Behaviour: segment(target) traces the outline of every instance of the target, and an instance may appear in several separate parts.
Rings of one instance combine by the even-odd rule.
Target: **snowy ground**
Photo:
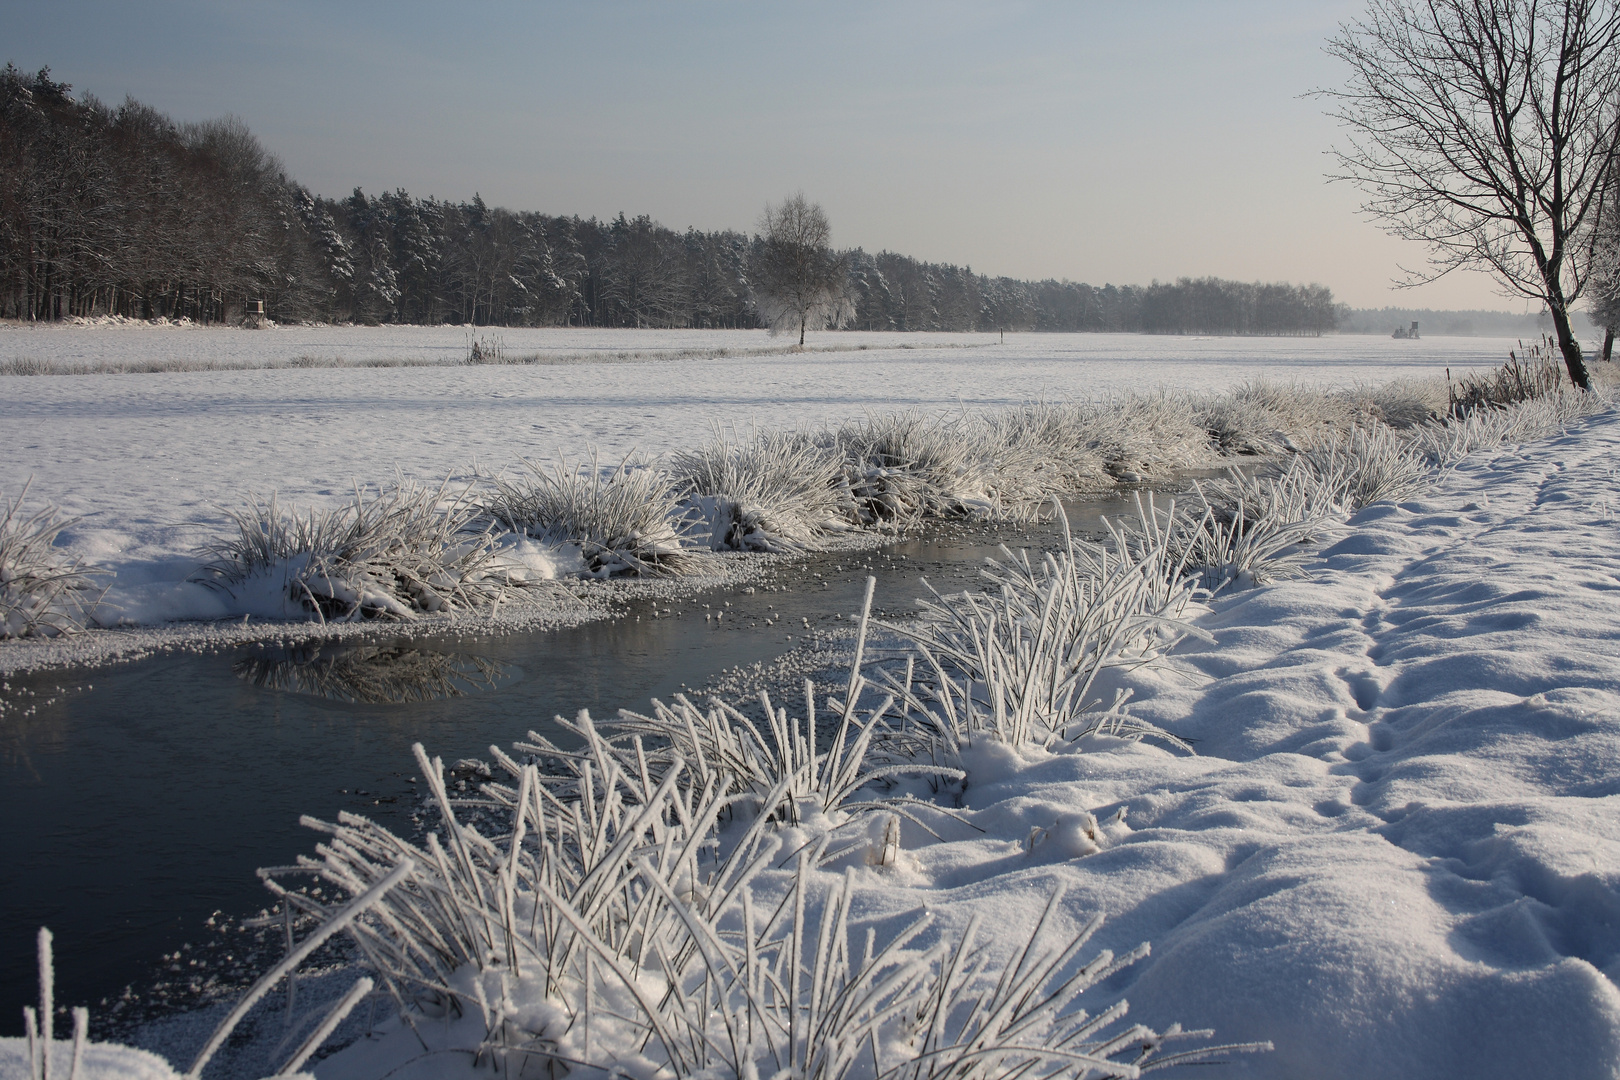
[[[229,530],[224,511],[243,507],[246,493],[278,493],[283,505],[337,506],[359,485],[386,483],[398,472],[431,481],[513,469],[522,458],[579,460],[595,448],[605,462],[697,446],[716,424],[778,428],[843,421],[868,411],[982,409],[1038,399],[1077,399],[1163,388],[1179,391],[1220,390],[1247,379],[1341,385],[1443,375],[1444,370],[1497,365],[1517,343],[1503,339],[1271,338],[1170,338],[1133,335],[1010,335],[1004,345],[988,335],[821,334],[804,355],[736,355],[784,345],[760,331],[497,331],[510,355],[547,355],[554,364],[466,367],[468,330],[461,328],[280,328],[258,331],[212,327],[36,326],[0,324],[0,363],[27,358],[52,366],[101,361],[266,365],[307,357],[356,363],[402,358],[441,366],[381,368],[325,367],[84,375],[0,376],[0,425],[10,450],[0,462],[0,493],[13,497],[31,477],[30,504],[53,503],[83,522],[62,536],[68,551],[117,573],[108,600],[136,624],[227,616],[217,594],[187,583],[201,545]]]
[[[1136,674],[1137,712],[1197,743],[1198,757],[1130,743],[1020,756],[985,746],[969,760],[968,818],[986,834],[951,833],[943,843],[906,831],[906,853],[894,868],[856,867],[860,920],[893,929],[923,904],[957,928],[974,912],[1007,943],[1029,929],[1053,883],[1064,882],[1070,926],[1094,910],[1110,915],[1099,944],[1120,950],[1151,939],[1153,956],[1104,984],[1101,997],[1129,996],[1132,1020],[1214,1027],[1221,1041],[1271,1039],[1275,1052],[1234,1060],[1223,1077],[1395,1078],[1557,1076],[1571,1080],[1620,1076],[1620,568],[1620,412],[1609,412],[1545,442],[1476,453],[1417,499],[1367,508],[1313,567],[1313,577],[1221,597],[1202,622],[1217,642],[1181,651],[1183,676]],[[365,1041],[316,1069],[330,1080],[377,1076],[388,1047]],[[1080,833],[1080,811],[1107,821],[1122,807],[1129,815],[1096,845]],[[451,1053],[396,1075],[457,1075],[465,1059]],[[0,1042],[0,1076],[24,1075],[5,1060],[21,1046]]]
[[[1067,881],[1071,911],[1107,910],[1113,947],[1151,938],[1155,954],[1119,986],[1142,1021],[1216,1027],[1220,1039],[1273,1039],[1277,1052],[1234,1063],[1224,1075],[1277,1077],[1620,1076],[1620,565],[1620,417],[1612,413],[1543,444],[1476,454],[1424,498],[1363,510],[1351,535],[1326,552],[1312,579],[1232,595],[1202,622],[1218,641],[1184,654],[1195,681],[1139,676],[1137,712],[1197,742],[1197,758],[1143,746],[982,767],[969,788],[976,821],[991,836],[915,850],[915,870],[876,892],[876,907],[896,911],[926,902],[961,919],[975,909],[993,926],[1029,924],[1050,881]],[[1104,821],[1124,806],[1129,815],[1103,852],[1082,859],[1072,815],[1086,809]],[[1050,835],[1028,855],[1017,844],[1038,827]]]

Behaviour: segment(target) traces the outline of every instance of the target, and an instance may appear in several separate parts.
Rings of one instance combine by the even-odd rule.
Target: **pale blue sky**
[[[1322,179],[1337,129],[1305,91],[1337,82],[1341,72],[1320,47],[1340,22],[1359,13],[1361,0],[1099,3],[616,4],[349,2],[0,2],[4,59],[30,70],[49,64],[56,77],[114,103],[128,93],[184,121],[236,113],[304,184],[325,195],[394,189],[563,214],[648,213],[670,227],[751,228],[764,204],[799,188],[827,209],[837,243],[972,265],[979,272],[1126,284],[1204,273],[1243,279],[1321,281],[1350,304],[1520,309],[1479,276],[1393,293],[1388,281],[1424,255],[1357,217],[1358,193]]]

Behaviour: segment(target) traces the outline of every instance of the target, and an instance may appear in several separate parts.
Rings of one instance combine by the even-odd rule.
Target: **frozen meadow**
[[[1147,392],[1208,393],[1251,380],[1333,387],[1435,377],[1499,364],[1516,342],[1492,339],[1397,341],[1379,337],[1269,338],[1172,338],[1129,335],[1009,335],[1004,345],[989,335],[821,334],[802,355],[783,353],[785,343],[760,331],[469,330],[462,328],[281,327],[265,330],[144,325],[28,326],[0,325],[0,367],[50,371],[170,368],[141,374],[0,375],[0,425],[12,450],[0,464],[0,492],[13,497],[32,478],[30,498],[80,520],[59,538],[64,552],[113,572],[107,608],[136,624],[240,615],[214,592],[187,582],[204,547],[231,530],[230,513],[245,508],[248,494],[276,495],[282,506],[330,510],[402,474],[428,484],[521,473],[520,460],[581,462],[593,449],[609,465],[632,453],[651,458],[695,448],[721,427],[744,431],[807,428],[912,409],[931,415],[975,412],[1032,401],[1091,401]],[[507,360],[544,362],[466,365],[472,338],[498,337]],[[423,364],[396,368],[322,365]]]
[[[1077,549],[1041,566],[1004,569],[998,602],[940,599],[935,627],[912,640],[963,654],[952,668],[873,666],[815,704],[841,735],[823,744],[804,706],[736,713],[675,703],[574,725],[587,750],[579,756],[534,737],[493,755],[484,815],[439,785],[437,763],[417,760],[448,826],[418,849],[354,817],[323,826],[329,844],[308,864],[354,903],[290,898],[330,931],[355,921],[377,982],[420,1003],[410,1025],[391,1020],[313,1068],[326,1080],[470,1075],[556,1056],[586,1076],[610,1062],[635,1075],[1001,1076],[1135,1076],[1211,1040],[1174,1036],[1178,1025],[1235,1045],[1222,1075],[1246,1077],[1620,1077],[1620,534],[1615,517],[1620,411],[1585,400],[1482,415],[1463,444],[1432,428],[1415,451],[1364,440],[1359,467],[1322,452],[1301,498],[1257,487],[1234,493],[1251,508],[1287,502],[1321,545],[1300,559],[1288,534],[1213,597],[1197,598],[1151,573],[1178,544],[1123,535],[1124,561]],[[665,426],[658,452],[691,447],[711,420],[788,427],[878,407],[957,408],[936,383],[953,372],[968,407],[1306,376],[1277,342],[1269,368],[1191,357],[1202,343],[1177,342],[1182,381],[1119,378],[1121,364],[977,350],[884,350],[738,362],[803,380],[797,407],[747,393],[747,409],[685,400],[712,361],[661,361],[689,380],[602,394]],[[1031,710],[1045,627],[1084,619],[1137,589],[1115,630],[1087,625],[1070,666],[1100,706],[1065,699],[1090,735],[1057,730],[1051,700]],[[1317,384],[1433,375],[1433,353],[1417,371],[1345,355]],[[91,1046],[82,1075],[173,1075],[162,1062]],[[447,374],[427,368],[152,374],[148,379]],[[23,1040],[0,1040],[0,1078],[30,1076]],[[329,461],[366,437],[353,430],[304,452]],[[558,366],[604,382],[642,362]],[[302,501],[324,497],[278,457],[273,466]],[[411,442],[425,473],[458,445]],[[1265,535],[1259,509],[1226,551]],[[1491,343],[1466,342],[1478,367],[1499,362]],[[989,626],[1001,652],[972,654]],[[432,404],[422,397],[404,413],[426,423]],[[114,501],[122,493],[98,476],[89,489]],[[836,396],[866,378],[866,401]],[[116,385],[135,376],[61,377]],[[259,414],[242,387],[244,428]],[[1463,367],[1462,344],[1438,360]],[[560,368],[499,369],[511,378]],[[74,1052],[58,1042],[57,1076]]]

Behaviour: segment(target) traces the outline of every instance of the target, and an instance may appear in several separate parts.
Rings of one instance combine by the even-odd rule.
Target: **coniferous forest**
[[[182,124],[130,98],[113,108],[51,79],[48,68],[29,75],[8,64],[0,74],[0,318],[44,321],[103,315],[235,323],[257,301],[272,321],[559,326],[734,328],[761,326],[750,299],[749,269],[758,239],[739,231],[673,231],[644,216],[598,220],[489,207],[481,198],[454,202],[394,192],[323,199],[297,183],[239,120]],[[987,276],[965,267],[858,249],[847,253],[853,329],[917,331],[1123,331],[1224,334],[1317,334],[1334,329],[1339,312],[1326,286],[1246,283],[1210,278],[1129,287]]]

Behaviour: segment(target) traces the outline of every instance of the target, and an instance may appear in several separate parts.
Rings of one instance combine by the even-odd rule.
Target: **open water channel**
[[[559,630],[494,636],[391,639],[384,630],[362,642],[168,653],[125,664],[9,677],[0,732],[0,1034],[21,1034],[21,1007],[34,998],[34,933],[43,924],[56,934],[56,1001],[95,1006],[168,971],[185,977],[186,952],[171,966],[159,958],[207,935],[212,915],[247,916],[270,904],[254,870],[311,854],[319,835],[297,824],[303,813],[331,821],[343,809],[367,815],[408,836],[422,787],[410,748],[418,740],[448,763],[550,728],[552,716],[585,710],[602,717],[708,683],[729,669],[773,661],[813,638],[849,631],[869,573],[877,578],[874,608],[890,619],[914,614],[923,576],[943,593],[974,586],[984,556],[996,556],[998,543],[1040,550],[1058,542],[1055,525],[1025,527],[941,526],[874,551],[817,555],[785,565],[763,588],[711,592],[678,602],[634,606],[625,617]],[[1124,513],[1129,504],[1116,498],[1068,504],[1076,535],[1099,533],[1099,516]]]

